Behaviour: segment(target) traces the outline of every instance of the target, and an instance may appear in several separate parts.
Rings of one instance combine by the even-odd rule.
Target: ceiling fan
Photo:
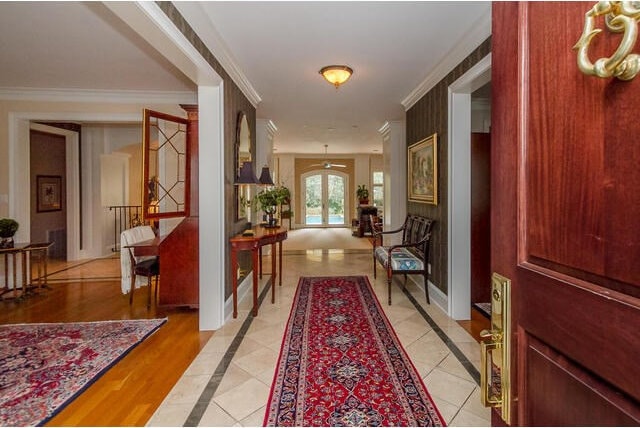
[[[347,166],[343,164],[337,164],[328,160],[324,162],[319,164],[313,164],[310,166],[321,166],[325,169],[329,169],[333,167],[337,167],[344,168]],[[326,144],[324,145],[325,149],[325,158],[327,155],[327,149],[328,145]]]

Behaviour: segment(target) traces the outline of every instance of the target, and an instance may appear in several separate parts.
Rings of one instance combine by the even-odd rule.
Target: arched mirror
[[[235,178],[239,176],[240,170],[244,162],[252,162],[251,145],[251,137],[250,130],[247,118],[245,112],[239,112],[237,119],[236,131],[235,154]],[[251,222],[251,211],[250,207],[251,193],[251,189],[249,185],[234,186],[236,195],[236,221],[245,218]]]

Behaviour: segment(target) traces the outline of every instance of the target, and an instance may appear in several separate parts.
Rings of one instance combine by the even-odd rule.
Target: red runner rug
[[[0,426],[32,426],[44,424],[129,351],[162,325],[167,319],[148,319],[75,323],[0,325]]]
[[[400,343],[365,276],[344,277],[301,277],[285,333],[264,420],[264,426],[444,426],[444,422],[418,374]]]

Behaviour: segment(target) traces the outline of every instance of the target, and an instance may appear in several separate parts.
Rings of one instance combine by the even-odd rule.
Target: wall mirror
[[[189,216],[190,174],[189,158],[190,154],[187,132],[188,120],[183,118],[145,109],[143,125],[143,209],[145,218],[152,219],[179,217]]]
[[[252,161],[251,146],[251,137],[250,130],[247,118],[245,112],[239,112],[237,119],[236,131],[235,154],[235,178],[237,178],[243,163]],[[236,201],[236,221],[245,218],[251,222],[251,211],[250,207],[251,195],[251,186],[247,185],[235,185]]]

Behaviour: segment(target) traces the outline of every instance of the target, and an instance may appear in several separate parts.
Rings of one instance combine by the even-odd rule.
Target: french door
[[[302,220],[304,225],[310,227],[335,227],[346,226],[348,207],[347,191],[348,187],[348,175],[335,171],[313,171],[305,174],[301,178],[301,185],[304,204]]]

